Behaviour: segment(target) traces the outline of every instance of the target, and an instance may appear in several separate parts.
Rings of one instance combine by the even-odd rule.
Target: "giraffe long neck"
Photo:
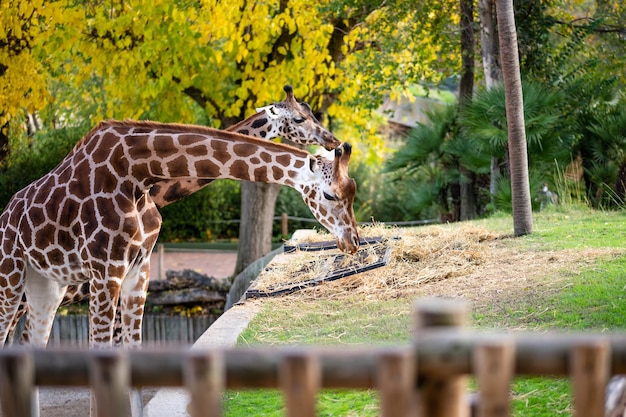
[[[181,199],[205,187],[212,182],[212,179],[177,179],[175,180],[164,180],[159,182],[152,187],[150,191],[150,195],[155,203],[159,207],[164,207]],[[225,129],[227,131],[255,137],[262,139],[273,139],[285,132],[280,132],[280,126],[276,119],[269,116],[266,111],[261,111],[240,122]]]
[[[98,150],[110,149],[110,157],[107,166],[112,164],[115,171],[131,173],[132,180],[145,190],[162,181],[191,179],[201,181],[222,178],[281,184],[296,187],[300,180],[302,169],[312,160],[308,153],[289,146],[256,139],[234,133],[201,127],[141,122],[106,122],[91,135],[91,140],[98,140],[95,136],[100,136]],[[116,169],[115,164],[126,165]],[[90,143],[82,144],[88,148]]]

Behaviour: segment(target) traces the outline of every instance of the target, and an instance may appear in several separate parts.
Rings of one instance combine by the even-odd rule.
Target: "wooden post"
[[[125,415],[129,399],[130,385],[130,367],[125,352],[118,350],[91,351],[91,357],[89,370],[90,384],[92,388],[92,398],[95,398],[96,417],[112,417]]]
[[[468,417],[470,409],[466,400],[467,382],[467,376],[433,377],[425,377],[420,375],[418,381],[418,415],[426,417]],[[467,315],[467,305],[457,300],[431,299],[417,301],[415,306],[416,340],[428,339],[429,333],[433,335],[443,332],[457,331],[466,325]]]
[[[407,350],[383,352],[379,358],[377,370],[377,387],[380,394],[381,417],[408,417],[416,415],[415,392],[416,373],[415,356],[413,351]]]
[[[477,407],[477,413],[478,417],[506,417],[510,416],[511,410],[510,387],[511,382],[514,376],[515,368],[515,345],[510,341],[500,341],[498,342],[487,342],[477,347],[474,353],[474,366],[479,388],[479,395]]]
[[[279,385],[285,395],[286,417],[316,417],[316,396],[321,384],[321,370],[317,358],[310,353],[297,353],[293,352],[285,355],[279,369]]]
[[[20,417],[37,415],[33,412],[38,411],[37,391],[34,387],[35,370],[33,357],[31,352],[25,351],[13,354],[0,356],[0,399],[2,407],[2,415],[6,417]]]
[[[183,372],[185,384],[190,393],[191,401],[188,407],[188,411],[191,417],[220,417],[222,409],[221,404],[221,398],[225,385],[225,370],[222,352],[211,352],[191,351],[185,361]]]
[[[165,278],[164,256],[164,244],[158,244],[158,275],[157,275],[159,280],[164,280]]]
[[[605,388],[609,378],[610,359],[608,342],[596,341],[596,343],[583,343],[573,347],[570,364],[573,383],[575,417],[604,417],[605,413]]]
[[[282,233],[283,239],[287,239],[289,233],[288,230],[288,217],[287,213],[282,213],[281,219]]]

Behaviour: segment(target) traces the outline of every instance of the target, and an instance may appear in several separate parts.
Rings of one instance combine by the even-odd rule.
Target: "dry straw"
[[[391,256],[387,265],[373,270],[304,290],[303,293],[318,293],[365,292],[396,291],[430,282],[470,273],[485,261],[487,248],[485,243],[495,240],[498,236],[482,228],[467,226],[460,227],[436,226],[408,229],[403,229],[374,225],[360,229],[361,238],[382,237],[381,243],[363,245],[356,256],[343,255],[337,250],[314,252],[299,251],[276,258],[267,270],[263,272],[252,287],[260,291],[274,291],[318,278],[332,275],[333,271],[343,268],[363,268],[370,264],[380,261],[386,248],[391,247]],[[300,236],[297,243],[329,241],[333,240],[331,235],[321,233],[311,232]]]

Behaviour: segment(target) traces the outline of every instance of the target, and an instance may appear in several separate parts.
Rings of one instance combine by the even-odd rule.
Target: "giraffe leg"
[[[61,286],[56,282],[49,279],[29,268],[27,271],[25,282],[25,292],[27,304],[27,312],[24,339],[24,343],[39,347],[45,347],[48,341],[56,311],[65,291],[66,286]],[[34,416],[39,417],[39,390],[35,387],[31,395],[31,400],[34,405]]]
[[[35,271],[29,268],[25,280],[25,293],[28,311],[24,337],[24,342],[33,346],[42,348],[46,346],[50,335],[56,311],[65,292],[66,286],[61,285],[56,282],[41,275]]]
[[[6,343],[8,335],[14,330],[14,326],[16,322],[16,317],[24,292],[24,284],[25,268],[22,262],[15,261],[8,256],[4,256],[0,261],[0,287],[3,291],[0,303],[0,347]]]
[[[142,343],[142,322],[145,302],[149,279],[149,261],[144,261],[140,268],[134,273],[129,274],[125,279],[122,284],[119,307],[120,311],[119,318],[122,330],[121,335],[124,345],[132,349],[140,348]],[[131,389],[130,395],[131,417],[139,417],[143,416],[143,408],[141,388]]]

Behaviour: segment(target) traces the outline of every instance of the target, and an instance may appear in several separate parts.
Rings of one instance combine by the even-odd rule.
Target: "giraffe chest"
[[[110,196],[95,196],[77,200],[67,193],[63,198],[51,199],[40,205],[35,197],[27,202],[19,227],[20,242],[28,265],[38,273],[63,285],[79,284],[92,279],[122,279],[130,273],[135,272],[146,264],[159,233],[161,217],[154,204],[145,193],[138,198],[121,194]]]

